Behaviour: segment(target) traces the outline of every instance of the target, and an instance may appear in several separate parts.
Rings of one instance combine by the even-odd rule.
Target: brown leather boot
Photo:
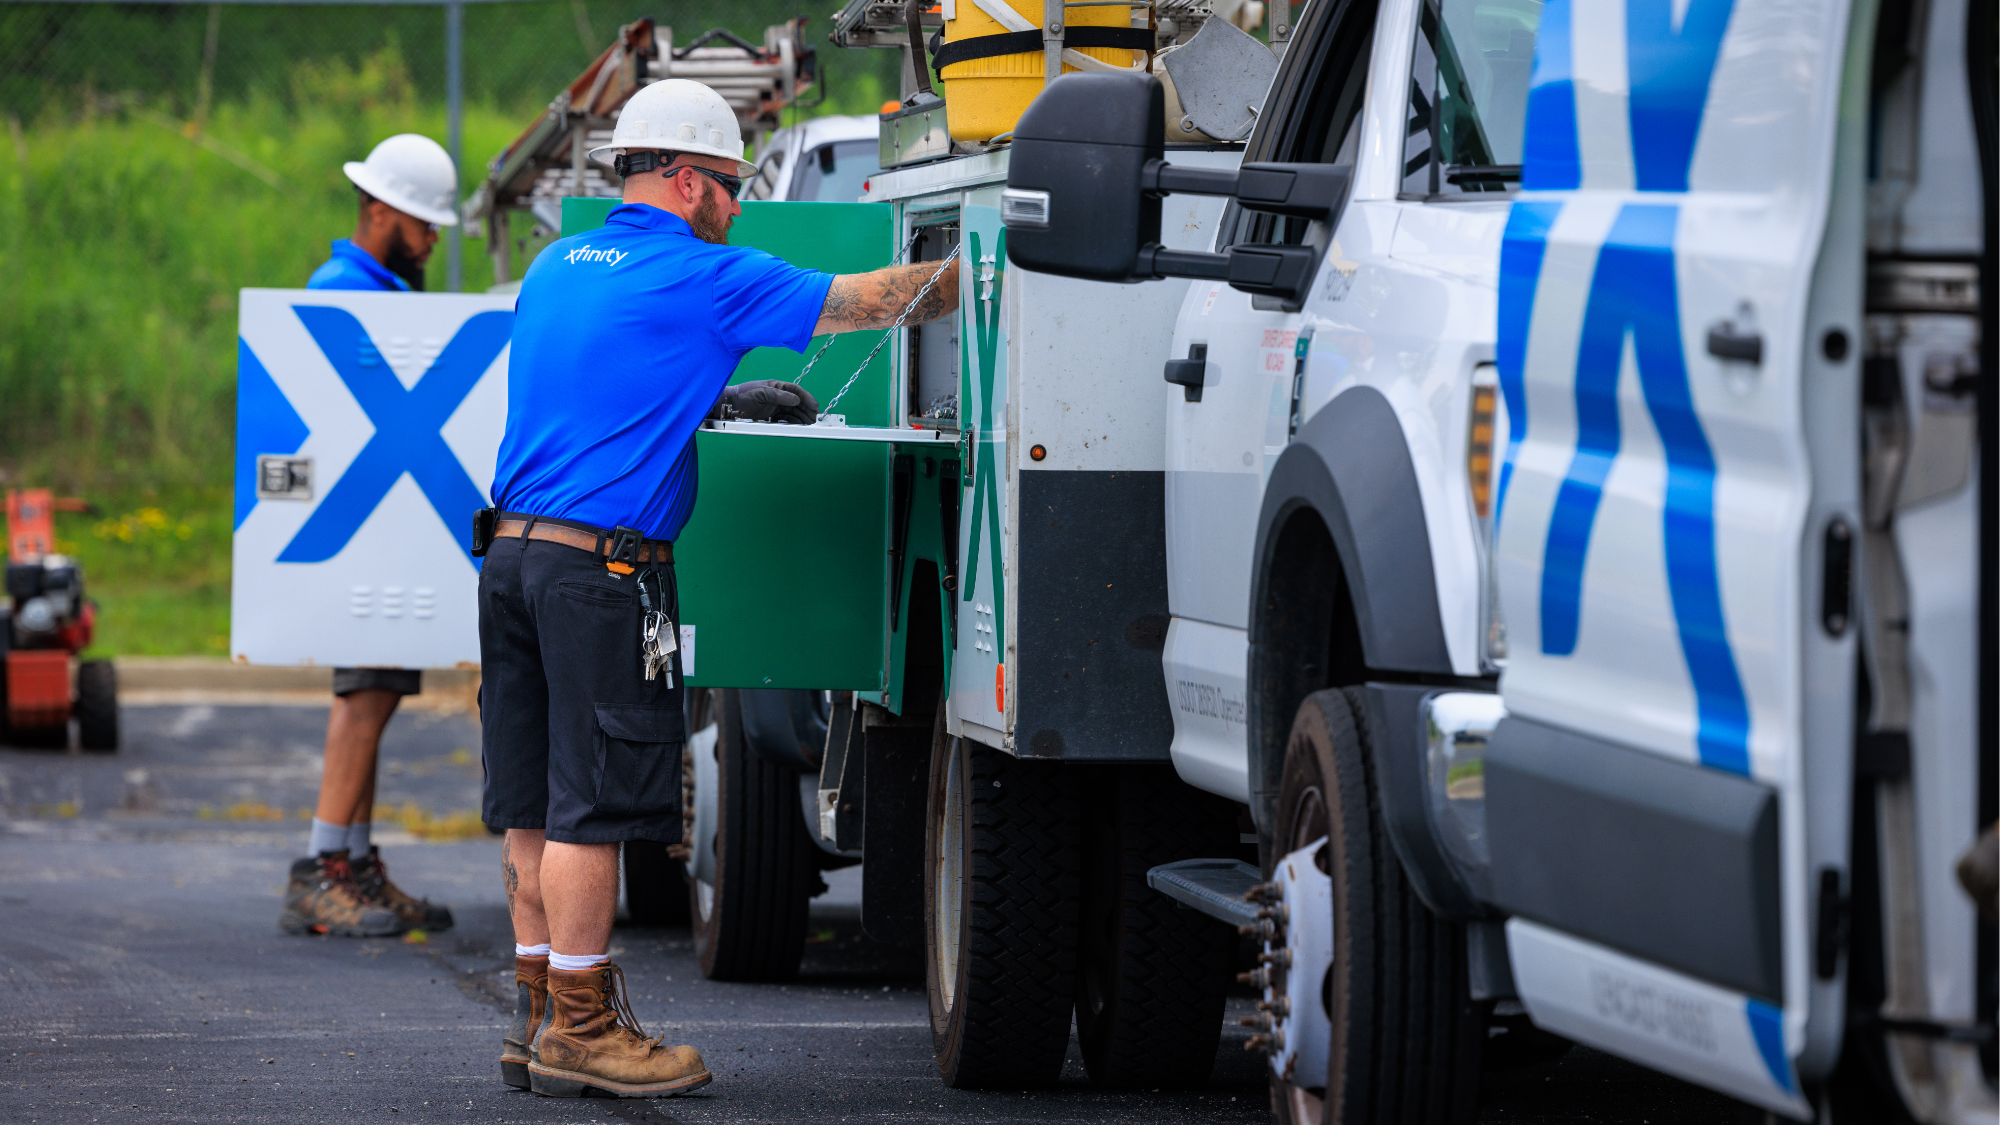
[[[367,899],[355,885],[346,850],[298,860],[292,866],[279,922],[281,930],[294,935],[307,933],[370,937],[393,936],[405,928],[394,912]]]
[[[647,1038],[628,1006],[621,969],[610,963],[576,973],[550,968],[547,980],[551,1017],[534,1044],[533,1058],[529,1065],[531,1088],[537,1094],[561,1097],[667,1097],[700,1088],[713,1080],[698,1051],[690,1046],[663,1047],[659,1038]]]
[[[531,1088],[528,1066],[531,1060],[528,1048],[544,1021],[548,992],[548,956],[516,956],[517,1003],[513,1019],[503,1037],[503,1050],[500,1058],[503,1081],[511,1086],[523,1089]]]

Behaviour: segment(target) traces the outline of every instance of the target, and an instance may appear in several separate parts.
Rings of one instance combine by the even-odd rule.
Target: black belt
[[[1042,30],[1030,30],[973,37],[943,44],[933,52],[932,65],[939,71],[957,63],[1007,55],[1037,52],[1044,48],[1045,42]],[[1155,32],[1145,28],[1092,26],[1066,28],[1062,46],[1075,48],[1122,49],[1149,51],[1155,46]]]

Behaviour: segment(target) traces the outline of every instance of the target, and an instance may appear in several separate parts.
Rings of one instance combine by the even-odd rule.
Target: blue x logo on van
[[[354,315],[338,307],[295,306],[295,313],[375,427],[374,434],[278,557],[278,562],[313,563],[326,561],[342,550],[405,472],[410,475],[471,561],[469,535],[471,514],[487,502],[441,435],[441,430],[511,338],[512,312],[486,311],[469,318],[416,383],[406,390]]]

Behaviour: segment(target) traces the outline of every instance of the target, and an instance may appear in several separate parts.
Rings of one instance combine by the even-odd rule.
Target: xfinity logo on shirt
[[[614,266],[620,263],[624,257],[628,256],[630,252],[613,250],[594,250],[586,245],[574,249],[565,256],[567,261],[573,264],[579,262],[608,261]]]

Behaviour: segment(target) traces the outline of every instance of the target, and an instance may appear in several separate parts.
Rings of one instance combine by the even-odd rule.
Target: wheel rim
[[[1281,822],[1287,830],[1274,842],[1274,859],[1278,860],[1329,834],[1330,822],[1325,779],[1321,778],[1319,784],[1309,785],[1298,791],[1287,808],[1280,810]],[[1278,1120],[1286,1125],[1300,1125],[1320,1121],[1325,1112],[1323,1099],[1313,1094],[1308,1087],[1289,1080],[1276,1071],[1274,1061],[1269,1076]],[[1283,997],[1290,991],[1286,973],[1274,981],[1273,994]],[[1296,932],[1287,927],[1284,942],[1289,949]]]
[[[933,947],[937,961],[937,978],[944,1007],[948,1012],[954,1004],[961,935],[960,924],[962,913],[962,866],[964,825],[962,755],[958,740],[953,740],[949,753],[936,837],[938,853],[935,857],[934,918],[936,937]]]

